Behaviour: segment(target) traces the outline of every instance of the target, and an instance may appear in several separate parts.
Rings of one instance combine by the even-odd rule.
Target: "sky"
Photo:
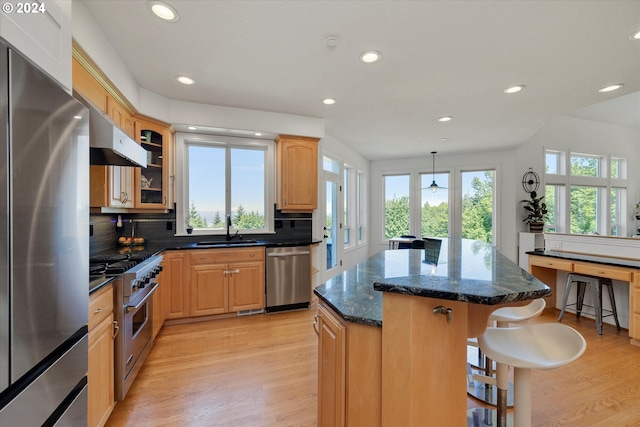
[[[198,211],[205,212],[207,217],[212,216],[217,210],[223,217],[225,213],[225,149],[217,147],[207,147],[190,145],[188,153],[189,171],[189,206],[194,202]],[[242,149],[234,148],[231,153],[232,173],[232,211],[235,212],[240,203],[246,211],[256,211],[264,214],[264,161],[265,155],[263,150]]]

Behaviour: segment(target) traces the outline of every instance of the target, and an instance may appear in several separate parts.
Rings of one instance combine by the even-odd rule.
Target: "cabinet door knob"
[[[102,312],[102,308],[99,308],[95,310],[94,313],[94,314],[98,314]]]

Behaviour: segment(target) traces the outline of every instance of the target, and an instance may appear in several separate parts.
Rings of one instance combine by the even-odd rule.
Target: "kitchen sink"
[[[248,239],[242,239],[238,240],[232,240],[228,242],[226,241],[204,241],[196,243],[197,246],[220,247],[223,247],[243,245],[250,245],[260,243],[256,240]]]

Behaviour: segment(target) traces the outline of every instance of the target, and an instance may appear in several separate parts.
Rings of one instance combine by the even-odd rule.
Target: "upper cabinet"
[[[171,166],[169,162],[171,158],[173,137],[169,127],[152,119],[136,117],[135,124],[137,137],[136,139],[147,152],[147,168],[136,168],[135,179],[136,208],[149,209],[169,209],[172,205],[172,186],[170,181],[174,175],[170,171]]]
[[[93,63],[78,50],[74,50],[72,65],[73,75],[73,89],[110,117],[124,132],[139,143],[148,152],[146,168],[122,166],[91,166],[90,179],[90,208],[111,211],[118,209],[154,211],[171,209],[173,204],[172,196],[173,158],[173,133],[169,124],[138,115],[122,96],[111,86]]]
[[[280,135],[276,140],[276,163],[277,199],[276,208],[285,212],[310,212],[317,208],[318,204],[317,198],[318,174],[318,138],[305,137],[288,135]]]
[[[4,39],[44,71],[60,83],[64,88],[70,92],[72,87],[71,58],[72,27],[71,18],[71,1],[47,1],[3,2],[3,13],[0,13],[0,38]]]

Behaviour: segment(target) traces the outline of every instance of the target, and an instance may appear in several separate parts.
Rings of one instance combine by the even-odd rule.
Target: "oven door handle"
[[[144,305],[147,301],[153,294],[156,290],[159,285],[160,284],[156,283],[151,290],[139,303],[134,306],[132,305],[125,305],[125,308],[127,312],[129,312],[137,310]]]

